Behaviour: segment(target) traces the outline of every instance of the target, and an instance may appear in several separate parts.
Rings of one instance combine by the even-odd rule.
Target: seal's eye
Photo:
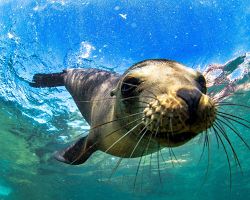
[[[205,94],[207,93],[206,81],[204,76],[200,74],[196,79],[197,83],[198,82],[200,86],[200,91]]]
[[[139,92],[138,87],[140,83],[140,79],[133,77],[127,77],[123,82],[121,88],[121,93],[124,98],[135,96],[136,96],[138,92]]]

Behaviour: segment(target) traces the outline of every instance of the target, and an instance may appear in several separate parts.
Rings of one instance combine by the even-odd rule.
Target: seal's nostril
[[[177,91],[177,96],[181,98],[187,103],[188,107],[197,108],[202,94],[201,93],[199,90],[194,89],[190,90],[192,89],[181,89]]]
[[[194,123],[194,122],[196,118],[196,111],[198,107],[199,103],[200,100],[202,95],[200,91],[195,89],[188,89],[182,88],[184,89],[179,89],[176,94],[177,94],[177,96],[183,99],[186,103],[188,105],[189,115],[190,116],[189,121],[190,124]]]

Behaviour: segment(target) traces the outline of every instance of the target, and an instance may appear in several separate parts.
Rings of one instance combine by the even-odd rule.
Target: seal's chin
[[[149,137],[153,138],[153,139],[158,141],[162,146],[171,147],[176,147],[184,144],[196,136],[199,133],[189,132],[184,132],[178,133],[172,132],[174,133],[166,132],[159,132],[158,134],[154,134],[157,132],[147,131],[146,135]]]

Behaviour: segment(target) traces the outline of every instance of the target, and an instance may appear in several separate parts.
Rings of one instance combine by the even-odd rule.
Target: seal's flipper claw
[[[88,137],[84,137],[82,138],[81,138],[75,143],[69,147],[63,150],[59,151],[54,154],[55,159],[59,160],[58,161],[73,165],[76,165],[83,164],[91,155],[96,150],[94,146],[92,145],[90,145],[90,143],[87,138]]]

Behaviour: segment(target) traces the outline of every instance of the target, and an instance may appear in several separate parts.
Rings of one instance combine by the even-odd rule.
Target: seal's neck
[[[103,109],[109,101],[106,101],[111,98],[110,95],[111,90],[118,81],[119,79],[119,75],[114,73],[109,72],[104,70],[92,69],[72,69],[67,71],[67,75],[65,78],[65,86],[72,96],[75,102],[81,113],[87,122],[91,125],[90,122],[92,122],[91,118],[93,119],[92,115],[95,113],[94,110],[99,109]],[[103,103],[104,99],[106,103]]]

